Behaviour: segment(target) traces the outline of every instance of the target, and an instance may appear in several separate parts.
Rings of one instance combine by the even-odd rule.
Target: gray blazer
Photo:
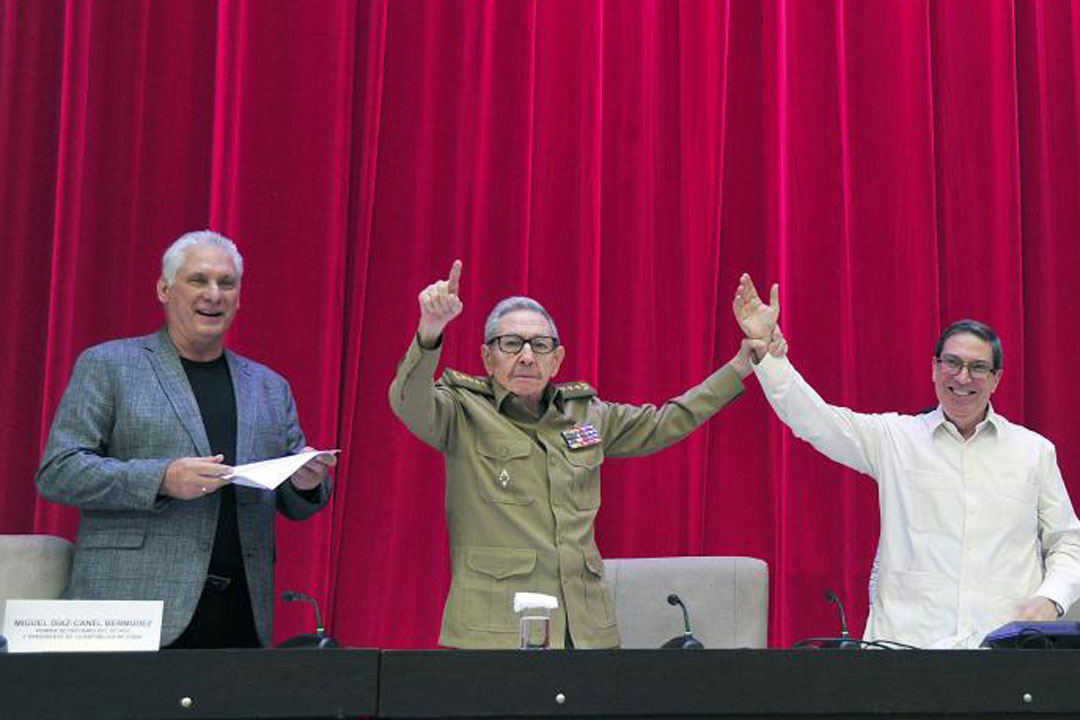
[[[162,646],[174,641],[190,622],[203,588],[216,530],[220,498],[217,493],[185,502],[157,494],[167,467],[175,458],[212,455],[198,408],[175,348],[164,328],[153,335],[112,341],[90,348],[79,357],[56,414],[36,479],[38,489],[46,499],[80,508],[81,517],[67,597],[82,599],[160,599],[164,601]],[[237,464],[243,464],[296,452],[305,444],[288,382],[267,367],[226,350],[237,406]],[[306,500],[286,481],[274,493],[236,486],[239,532],[257,631],[263,644],[270,644],[273,621],[273,570],[275,555],[275,509],[294,520],[306,518],[328,502],[330,486],[324,482],[317,501]]]

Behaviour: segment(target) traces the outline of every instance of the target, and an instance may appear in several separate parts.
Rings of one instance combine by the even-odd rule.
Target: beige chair
[[[669,594],[676,593],[687,606],[694,636],[708,648],[767,648],[768,596],[768,570],[765,561],[744,557],[672,557],[660,558],[605,559],[605,579],[612,591],[622,648],[658,648],[666,641],[684,632],[681,609],[666,602]]]
[[[58,599],[66,589],[70,573],[73,551],[73,545],[63,538],[45,535],[0,535],[0,628],[2,628],[6,600],[11,599]]]

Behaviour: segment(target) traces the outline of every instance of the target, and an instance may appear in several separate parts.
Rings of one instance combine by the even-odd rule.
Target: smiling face
[[[526,344],[517,354],[507,354],[500,350],[497,343],[481,345],[481,355],[487,372],[504,387],[534,407],[538,407],[548,382],[557,372],[566,351],[561,345],[556,347],[553,353],[538,355],[533,352],[531,345]],[[515,310],[504,315],[499,319],[496,336],[517,335],[527,340],[539,336],[552,336],[552,327],[543,315],[533,310]]]
[[[973,378],[967,366],[956,375],[950,375],[936,359],[932,367],[936,394],[945,415],[957,428],[965,438],[971,437],[977,424],[984,419],[991,396],[1000,382],[1001,370],[995,371],[983,379]],[[954,357],[965,363],[981,362],[993,366],[992,345],[973,334],[961,332],[947,338],[941,350],[941,358]]]
[[[164,277],[158,280],[157,295],[165,310],[168,331],[181,357],[199,361],[212,360],[221,355],[224,348],[224,337],[239,307],[240,281],[232,259],[225,249],[211,245],[193,245],[188,250],[171,286],[166,285]]]

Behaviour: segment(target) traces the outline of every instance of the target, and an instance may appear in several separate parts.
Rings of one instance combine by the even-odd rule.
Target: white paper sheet
[[[331,450],[316,450],[233,467],[233,473],[224,477],[234,484],[260,489],[273,490],[292,475],[301,467],[313,458],[319,455],[332,455],[338,453],[338,449]]]

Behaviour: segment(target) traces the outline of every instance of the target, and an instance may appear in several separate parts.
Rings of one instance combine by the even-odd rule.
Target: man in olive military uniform
[[[446,507],[453,578],[444,611],[440,644],[462,648],[512,648],[518,645],[518,622],[512,607],[514,594],[522,590],[555,595],[560,607],[552,614],[551,647],[607,648],[620,644],[612,601],[602,581],[603,564],[594,539],[594,520],[600,505],[600,466],[605,457],[639,456],[657,452],[684,438],[743,391],[742,378],[751,372],[748,347],[695,388],[659,407],[603,402],[586,382],[551,384],[565,355],[552,317],[531,298],[508,298],[498,303],[487,319],[481,354],[488,376],[481,378],[447,369],[439,382],[433,382],[446,325],[463,311],[458,292],[462,263],[456,260],[448,277],[425,288],[419,295],[420,319],[417,333],[388,392],[394,412],[419,439],[445,454],[447,466]]]

